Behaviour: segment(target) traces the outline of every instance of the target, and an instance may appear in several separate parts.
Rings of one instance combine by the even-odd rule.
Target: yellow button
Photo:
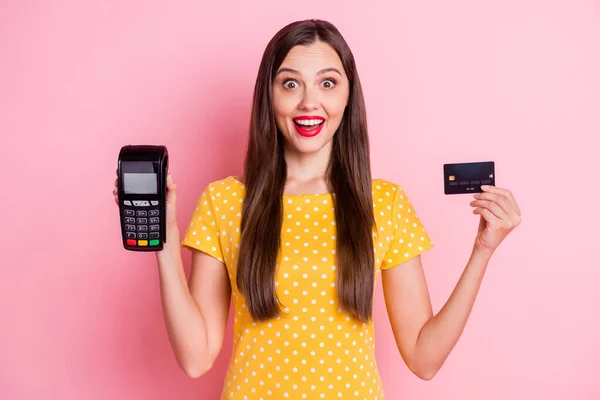
[[[148,241],[146,240],[138,240],[138,245],[141,246],[146,246],[148,245]]]

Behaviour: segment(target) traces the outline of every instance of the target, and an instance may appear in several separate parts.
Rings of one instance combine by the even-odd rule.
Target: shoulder
[[[228,176],[221,179],[211,181],[205,186],[204,190],[213,193],[219,193],[222,195],[226,193],[233,193],[237,190],[239,195],[239,191],[241,191],[245,188],[244,184],[240,181],[238,177],[232,176]]]
[[[209,203],[213,206],[219,207],[225,205],[230,206],[237,201],[241,202],[244,197],[244,185],[233,176],[229,176],[221,179],[210,181],[203,187],[197,201],[207,204]]]
[[[379,198],[383,199],[387,199],[391,201],[396,197],[396,193],[404,191],[402,187],[399,183],[383,178],[377,178],[372,180],[373,194],[373,198],[375,203]]]

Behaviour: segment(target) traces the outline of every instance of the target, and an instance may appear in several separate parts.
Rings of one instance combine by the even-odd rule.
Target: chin
[[[328,139],[314,137],[307,140],[301,140],[305,138],[300,138],[300,142],[297,140],[290,143],[296,151],[307,154],[311,153],[315,153],[320,151],[327,146],[333,138],[332,136]]]

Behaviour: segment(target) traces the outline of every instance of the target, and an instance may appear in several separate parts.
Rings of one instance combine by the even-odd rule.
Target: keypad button
[[[151,225],[152,224],[158,224],[159,222],[159,218],[157,217],[153,217],[149,219]]]
[[[126,232],[126,237],[129,239],[135,239],[136,237],[136,233],[132,232]]]
[[[161,235],[157,232],[151,232],[150,235],[150,239],[158,239],[160,236]]]
[[[160,202],[156,200],[153,200],[151,201],[150,202],[152,206],[157,206],[159,203]]]
[[[135,214],[134,210],[129,209],[125,209],[124,212],[126,216],[134,216]]]
[[[127,223],[125,227],[126,231],[135,231],[136,229],[135,225],[128,224]]]
[[[147,224],[148,222],[147,218],[137,218],[137,224]]]
[[[132,205],[131,201],[127,200],[125,200],[124,199],[123,204],[127,206],[131,206]]]
[[[138,245],[141,246],[146,246],[148,245],[148,241],[146,240],[138,240]]]
[[[155,246],[159,245],[159,240],[150,240],[149,244],[151,245],[149,246]]]
[[[155,216],[159,216],[159,210],[149,210],[149,216],[151,217]]]
[[[127,242],[128,245],[135,246],[136,244],[136,240],[130,239],[128,239]]]
[[[148,230],[148,226],[146,225],[138,225],[137,228],[138,231],[146,231]]]
[[[150,225],[150,231],[159,231],[160,229],[159,225]]]
[[[148,239],[148,233],[138,233],[137,236],[138,239]]]
[[[140,216],[142,217],[146,217],[147,215],[147,211],[143,210],[138,210],[137,209],[136,214],[139,218]]]
[[[134,224],[135,222],[135,218],[129,217],[125,217],[125,223],[130,224]]]
[[[150,205],[149,201],[145,200],[134,200],[133,203],[134,206],[150,206]]]

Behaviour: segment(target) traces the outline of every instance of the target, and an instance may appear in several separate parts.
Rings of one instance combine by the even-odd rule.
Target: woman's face
[[[331,46],[323,42],[318,41],[306,46],[296,46],[291,49],[277,72],[273,84],[273,99],[276,123],[285,139],[287,148],[304,153],[309,153],[318,151],[329,144],[342,119],[349,95],[349,83],[344,71],[340,58]]]

